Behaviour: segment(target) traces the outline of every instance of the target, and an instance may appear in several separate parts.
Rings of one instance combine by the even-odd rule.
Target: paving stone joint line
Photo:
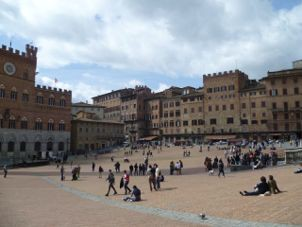
[[[221,218],[207,215],[205,219],[203,219],[197,214],[185,212],[175,211],[160,208],[148,207],[131,203],[126,203],[122,201],[118,201],[112,200],[104,196],[91,194],[86,192],[83,192],[73,188],[57,182],[53,180],[48,177],[42,177],[42,179],[46,181],[50,184],[55,186],[65,191],[73,194],[83,199],[92,200],[90,201],[100,202],[107,205],[120,208],[126,209],[144,214],[155,215],[173,220],[185,222],[189,223],[200,224],[211,226],[224,227],[256,227],[260,226],[265,227],[296,227],[299,225],[281,224],[276,223],[256,222],[248,221],[232,219]]]

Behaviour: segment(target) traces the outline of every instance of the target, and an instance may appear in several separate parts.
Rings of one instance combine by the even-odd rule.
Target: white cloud
[[[58,78],[52,78],[48,76],[41,76],[37,78],[38,85],[39,84],[52,87],[54,87],[73,91],[72,92],[73,102],[86,101],[88,101],[88,103],[92,103],[91,97],[92,98],[93,97],[101,94],[110,92],[110,90],[102,88],[96,84],[93,85],[79,81],[75,81],[73,84],[67,83],[65,83],[59,80],[56,81],[54,80]]]
[[[129,81],[125,84],[125,87],[135,88],[133,87],[140,85],[144,85],[144,83],[138,80],[134,79],[133,79]]]
[[[76,0],[71,2],[66,0],[43,1],[37,0],[0,0],[0,33],[10,36],[22,37],[29,40],[34,40],[39,49],[39,67],[58,67],[70,64],[84,63],[95,64],[123,69],[125,68],[158,72],[170,75],[198,75],[232,69],[236,66],[254,77],[261,77],[268,70],[273,70],[288,67],[291,61],[301,58],[302,48],[302,3],[290,10],[273,11],[270,0],[202,0],[173,0],[152,1],[148,0],[114,1],[106,0],[100,1],[96,0],[84,1]]]
[[[157,92],[155,93],[163,91],[171,87],[171,86],[168,85],[163,83],[159,83],[157,90],[156,88],[154,92]]]

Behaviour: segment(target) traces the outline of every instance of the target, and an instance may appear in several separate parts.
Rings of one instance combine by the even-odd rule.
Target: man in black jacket
[[[109,185],[107,193],[105,196],[108,196],[111,188],[113,189],[114,193],[114,195],[118,193],[117,192],[114,186],[115,180],[114,174],[113,174],[111,169],[109,169],[109,173],[107,179],[106,179],[109,183]]]

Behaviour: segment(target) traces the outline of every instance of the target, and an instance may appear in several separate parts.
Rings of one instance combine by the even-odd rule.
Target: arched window
[[[2,83],[0,86],[0,98],[4,98],[5,96],[5,87]]]
[[[54,129],[54,123],[53,119],[49,119],[48,124],[48,131],[53,131]]]
[[[37,118],[35,122],[35,130],[42,130],[43,128],[43,124],[41,119],[39,118]]]
[[[22,117],[20,125],[21,127],[21,129],[27,129],[28,127],[28,121],[26,117]]]
[[[10,116],[9,121],[9,128],[16,128],[16,121],[14,116]]]
[[[43,94],[40,92],[39,92],[36,97],[36,103],[41,104],[45,103],[44,102]]]
[[[8,152],[14,152],[14,148],[15,144],[13,141],[9,141],[8,144]]]
[[[34,146],[34,150],[37,152],[40,152],[41,150],[41,142],[35,142]]]
[[[25,102],[29,102],[29,94],[27,90],[24,90],[22,96],[22,101]]]
[[[59,131],[65,131],[65,123],[62,119],[59,123]]]
[[[21,143],[20,141],[20,152],[25,152],[26,150],[26,142],[22,141]]]
[[[59,142],[58,147],[59,152],[60,151],[64,151],[64,142]]]
[[[50,106],[54,106],[55,104],[55,98],[53,94],[52,93],[49,97],[48,101],[48,105]]]
[[[53,149],[53,143],[51,142],[47,142],[47,151],[52,151]]]
[[[11,99],[13,100],[17,100],[17,90],[14,86],[11,90]]]
[[[64,97],[63,95],[60,99],[60,103],[58,104],[62,107],[65,107],[66,105],[65,95]]]

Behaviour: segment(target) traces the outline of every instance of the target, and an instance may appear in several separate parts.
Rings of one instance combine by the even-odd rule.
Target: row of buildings
[[[301,138],[302,82],[302,61],[295,61],[291,69],[271,72],[258,81],[249,79],[246,74],[238,70],[203,75],[203,87],[197,88],[188,86],[183,88],[173,87],[158,93],[154,93],[146,86],[139,86],[112,91],[92,98],[93,104],[80,102],[72,104],[72,95],[71,91],[36,85],[37,48],[26,44],[26,52],[22,52],[3,45],[0,51],[0,104],[0,162],[16,163],[44,159],[55,154],[66,154],[70,151],[81,151],[98,150],[121,143],[125,140],[132,142],[139,140],[161,140],[165,142],[185,141],[189,140],[196,143],[207,140],[214,140],[243,138],[266,139],[270,137],[287,139],[297,137]]]
[[[133,89],[123,89],[93,97],[93,104],[106,107],[104,111],[105,119],[119,121],[124,123],[124,132],[129,141],[133,142],[139,139],[148,137],[148,139],[157,138],[166,142],[171,142],[189,140],[196,142],[207,140],[234,139],[238,138],[257,139],[279,138],[286,139],[301,138],[302,113],[302,61],[294,61],[292,69],[270,72],[258,81],[249,79],[248,75],[238,70],[221,72],[207,75],[203,75],[203,87],[199,88],[187,87],[172,87],[162,92],[154,93],[146,86],[138,86]]]

